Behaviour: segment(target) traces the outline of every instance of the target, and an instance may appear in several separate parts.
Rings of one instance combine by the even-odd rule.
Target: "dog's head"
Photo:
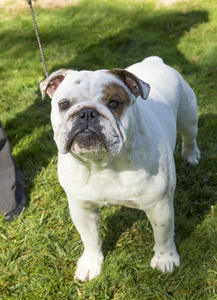
[[[63,69],[53,73],[44,81],[40,84],[40,88],[43,98],[48,94],[52,100],[51,120],[54,133],[54,139],[60,153],[64,154],[69,152],[81,158],[93,158],[97,159],[102,158],[102,155],[113,157],[119,154],[124,144],[132,133],[133,127],[133,118],[132,107],[135,102],[137,97],[140,96],[145,100],[148,96],[150,89],[149,85],[145,83],[129,72],[121,69],[99,70],[94,72],[88,71],[76,71]]]

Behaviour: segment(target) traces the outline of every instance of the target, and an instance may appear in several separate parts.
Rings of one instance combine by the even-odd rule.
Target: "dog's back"
[[[200,152],[196,143],[198,117],[197,116],[197,100],[194,92],[181,75],[174,69],[164,63],[162,59],[156,56],[152,56],[145,59],[141,62],[133,65],[127,68],[127,71],[131,72],[141,79],[149,84],[151,88],[149,96],[145,103],[138,101],[137,102],[140,111],[143,106],[145,111],[148,106],[157,118],[158,121],[165,130],[163,131],[169,133],[168,139],[169,138],[172,150],[174,150],[175,144],[174,132],[171,132],[171,128],[177,129],[177,132],[181,134],[183,139],[182,152],[183,157],[190,163],[197,164],[200,158]],[[146,113],[147,117],[150,114]]]

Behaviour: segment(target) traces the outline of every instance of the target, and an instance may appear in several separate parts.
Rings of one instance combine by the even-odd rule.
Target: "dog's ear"
[[[70,73],[72,71],[65,69],[61,69],[53,73],[47,78],[42,82],[40,84],[40,89],[42,96],[43,101],[45,97],[45,93],[47,93],[52,100],[52,98],[54,93],[60,84],[64,79],[66,75]]]
[[[123,81],[130,90],[133,95],[137,98],[139,96],[141,96],[144,100],[147,99],[148,96],[150,91],[150,87],[149,84],[146,83],[139,79],[138,77],[131,73],[123,69],[118,69],[117,68],[109,70],[109,74],[110,73],[114,75]]]

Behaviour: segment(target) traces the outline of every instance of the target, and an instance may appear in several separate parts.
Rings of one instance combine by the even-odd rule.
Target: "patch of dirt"
[[[180,2],[184,0],[158,0],[156,4],[158,6],[170,6],[177,2]]]
[[[60,7],[64,7],[77,4],[80,0],[34,0],[36,1],[31,0],[33,8],[34,7],[38,7],[50,9],[54,9]],[[27,2],[27,0],[0,0],[0,9],[3,9],[7,11],[14,12],[14,13],[21,10],[25,10],[29,6]]]
[[[32,6],[34,7],[38,7],[52,10],[61,7],[65,7],[75,5],[83,0],[32,0]],[[0,0],[0,9],[11,13],[14,14],[20,11],[28,9],[29,4],[28,6],[27,0]],[[173,5],[174,3],[184,1],[182,0],[157,0],[156,3],[156,7],[163,6],[168,6],[166,7]]]

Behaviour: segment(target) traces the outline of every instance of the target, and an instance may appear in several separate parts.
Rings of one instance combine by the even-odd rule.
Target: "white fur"
[[[111,126],[117,130],[118,126],[122,140],[121,149],[117,155],[108,157],[100,162],[80,159],[69,152],[65,154],[59,152],[58,166],[59,180],[67,195],[72,219],[80,234],[84,245],[84,253],[79,260],[75,278],[82,281],[86,279],[90,280],[100,274],[101,266],[103,259],[99,229],[99,216],[97,208],[106,205],[123,205],[144,210],[152,225],[154,233],[155,243],[154,249],[155,253],[151,261],[151,267],[170,272],[180,264],[179,256],[176,250],[173,237],[174,233],[174,222],[173,199],[176,183],[176,177],[173,153],[175,147],[177,130],[182,134],[183,140],[182,156],[191,163],[196,164],[200,158],[200,153],[196,143],[197,127],[197,107],[196,98],[193,91],[178,72],[163,63],[162,59],[155,57],[151,57],[126,69],[149,84],[152,89],[147,100],[138,97],[136,102],[129,90],[119,79],[103,70],[92,72],[86,71],[78,72],[72,71],[63,81],[58,88],[53,97],[51,119],[55,135],[63,121],[56,104],[61,98],[76,98],[76,105],[90,105],[98,107],[110,121]],[[101,98],[102,87],[111,82],[118,82],[126,89],[135,104],[131,105],[122,116],[120,120],[115,120],[113,116],[103,104]],[[81,80],[82,84],[76,87],[71,82],[75,79]]]

